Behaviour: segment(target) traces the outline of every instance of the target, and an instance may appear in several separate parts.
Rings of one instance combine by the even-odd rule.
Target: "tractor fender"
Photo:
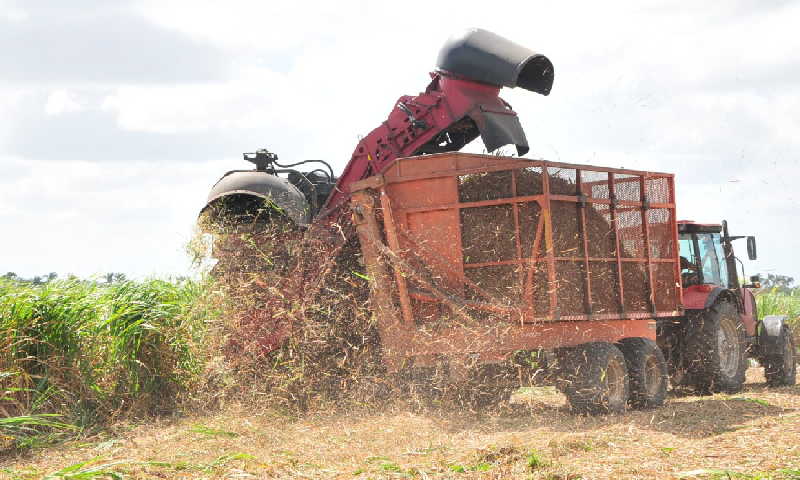
[[[212,188],[208,196],[207,202],[201,213],[221,199],[234,195],[241,195],[269,200],[285,212],[288,217],[298,225],[304,226],[309,224],[311,220],[311,213],[308,202],[303,194],[285,178],[262,171],[254,170],[238,171],[227,172]]]
[[[699,288],[705,286],[691,286],[685,289],[683,297],[684,305],[685,309],[698,310],[703,310],[709,308],[715,304],[723,293],[729,292],[728,290],[722,287],[715,287],[711,290]]]
[[[726,290],[722,287],[718,287],[710,292],[706,298],[705,306],[704,304],[702,308],[709,308],[716,303],[717,303],[717,299],[721,297]]]
[[[704,308],[709,308],[713,306],[717,301],[722,300],[727,300],[732,301],[738,310],[739,308],[738,303],[734,295],[732,295],[730,291],[722,287],[718,287],[711,291],[705,301]]]
[[[759,333],[758,341],[760,348],[760,352],[762,356],[766,356],[778,354],[782,354],[782,349],[781,336],[787,317],[782,315],[767,315],[761,321],[761,327]]]

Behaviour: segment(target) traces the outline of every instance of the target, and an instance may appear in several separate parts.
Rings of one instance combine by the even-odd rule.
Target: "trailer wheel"
[[[596,342],[562,350],[559,354],[560,372],[559,387],[567,397],[572,409],[579,413],[599,414],[608,413],[621,413],[625,411],[630,389],[628,374],[624,354],[613,344],[602,342]]]
[[[630,396],[629,403],[632,407],[642,409],[659,407],[665,403],[668,379],[667,365],[662,352],[654,341],[646,338],[635,337],[622,339],[618,345],[625,358],[630,384]]]
[[[687,325],[686,336],[685,363],[688,376],[687,383],[702,393],[720,392],[735,393],[741,390],[744,383],[747,364],[745,327],[735,306],[727,301],[721,301],[700,314],[691,316]]]
[[[764,375],[769,386],[784,386],[796,384],[796,367],[795,356],[796,350],[791,332],[788,326],[784,325],[781,330],[780,339],[779,338],[781,354],[767,356],[762,359],[762,363],[764,367]]]

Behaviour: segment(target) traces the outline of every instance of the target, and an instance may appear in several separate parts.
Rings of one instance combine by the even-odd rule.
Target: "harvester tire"
[[[622,413],[626,410],[630,389],[629,379],[624,354],[612,343],[594,342],[574,347],[564,349],[558,352],[560,368],[558,385],[560,390],[565,394],[573,411],[580,413],[596,414],[615,413]]]
[[[686,327],[684,364],[687,371],[687,383],[697,391],[704,394],[716,392],[735,393],[742,389],[748,364],[746,349],[745,327],[735,305],[724,300],[700,313],[691,315]]]
[[[781,330],[779,342],[780,346],[780,354],[767,356],[762,359],[766,381],[769,386],[787,386],[796,384],[796,363],[795,359],[796,349],[791,331],[788,326],[784,325]]]
[[[643,409],[660,407],[664,404],[666,397],[668,380],[667,365],[662,352],[655,342],[647,338],[636,337],[623,339],[617,344],[625,358],[630,384],[630,392],[629,405],[634,408]]]

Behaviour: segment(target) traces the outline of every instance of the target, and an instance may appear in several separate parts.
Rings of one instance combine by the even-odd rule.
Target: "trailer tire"
[[[781,354],[766,356],[762,359],[766,381],[769,386],[788,386],[796,384],[796,366],[795,357],[796,349],[790,329],[784,324],[781,330],[779,342]]]
[[[735,305],[725,300],[721,300],[711,307],[697,314],[691,315],[688,320],[685,337],[685,355],[684,362],[687,372],[687,383],[700,393],[724,392],[729,393],[739,392],[743,387],[747,365],[745,328]]]
[[[596,414],[615,413],[622,413],[626,410],[630,389],[629,379],[624,354],[611,343],[595,342],[561,350],[559,354],[560,372],[558,384],[560,389],[567,397],[573,411],[580,413]]]
[[[668,380],[667,365],[662,352],[654,341],[646,338],[636,337],[623,339],[617,344],[625,358],[630,384],[630,392],[629,405],[634,408],[643,409],[660,407],[664,404],[666,397]]]

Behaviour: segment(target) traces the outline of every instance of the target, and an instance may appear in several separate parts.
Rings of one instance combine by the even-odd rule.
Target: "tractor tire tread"
[[[625,358],[630,382],[630,396],[629,403],[633,408],[642,409],[656,408],[664,405],[667,393],[668,377],[668,368],[662,352],[654,340],[640,337],[631,337],[620,340],[618,345]],[[647,364],[649,358],[653,358],[658,366],[658,379],[647,378],[648,373]],[[658,385],[653,393],[647,388],[648,381],[657,381]]]
[[[560,372],[558,385],[560,390],[566,395],[572,410],[578,413],[593,414],[622,413],[626,410],[630,387],[624,355],[614,344],[603,342],[592,342],[575,347],[565,348],[559,354]],[[608,397],[608,387],[604,381],[610,362],[617,362],[624,370],[623,379],[624,383],[622,396],[616,399]]]
[[[714,393],[718,392],[735,393],[741,391],[744,383],[747,364],[745,329],[735,305],[726,300],[721,300],[702,313],[691,316],[687,324],[686,343],[687,384],[693,386],[696,391],[703,393]],[[726,319],[731,319],[736,325],[740,356],[737,360],[737,368],[733,375],[727,377],[721,369],[719,352],[718,335],[721,322]]]

